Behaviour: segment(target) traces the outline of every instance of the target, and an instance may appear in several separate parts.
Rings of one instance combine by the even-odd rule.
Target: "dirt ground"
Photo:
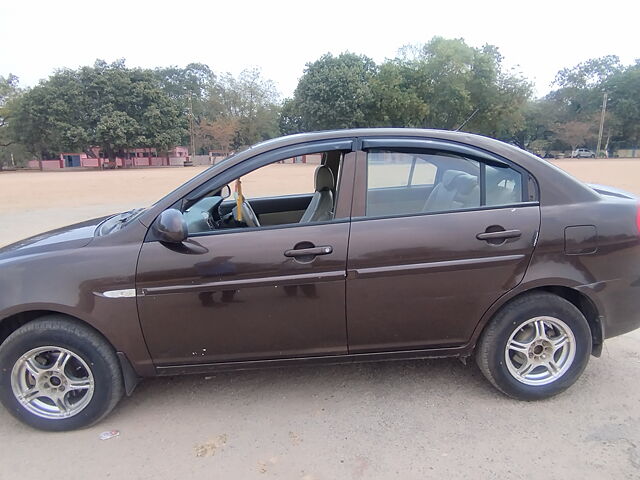
[[[192,177],[204,171],[207,167],[177,167],[106,171],[61,171],[27,172],[21,171],[0,173],[0,246],[51,229],[88,219],[150,205]],[[243,193],[250,197],[313,192],[313,175],[316,165],[304,164],[275,164],[243,177]]]
[[[635,332],[608,341],[601,359],[592,359],[580,381],[565,394],[547,401],[527,403],[510,400],[492,388],[473,364],[465,366],[456,360],[409,361],[325,367],[292,368],[149,380],[142,383],[131,398],[126,398],[106,420],[86,430],[50,435],[24,427],[0,407],[0,479],[41,479],[56,474],[68,479],[109,478],[162,480],[179,478],[218,479],[373,479],[598,478],[640,478],[640,333]],[[0,246],[32,234],[77,221],[151,203],[201,170],[194,167],[106,172],[20,172],[0,174]],[[613,185],[640,195],[640,160],[563,160],[555,163],[585,181]],[[274,165],[266,174],[270,179],[266,187],[247,179],[244,186],[247,194],[292,193],[306,186],[313,166]],[[98,437],[102,431],[118,429],[121,435],[103,442]],[[282,182],[283,173],[300,175],[299,183]]]

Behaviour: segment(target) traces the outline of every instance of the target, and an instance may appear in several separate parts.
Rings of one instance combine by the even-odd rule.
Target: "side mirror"
[[[188,228],[182,213],[176,209],[167,209],[161,213],[152,226],[153,231],[157,239],[163,242],[172,243],[176,244],[181,243],[187,239],[188,235]]]
[[[226,185],[220,189],[220,196],[224,199],[230,197],[231,193],[231,189],[229,185],[228,184]]]

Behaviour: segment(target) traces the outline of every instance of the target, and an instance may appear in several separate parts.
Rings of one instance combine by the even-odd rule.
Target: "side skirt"
[[[160,366],[155,366],[158,376],[165,376],[189,374],[198,374],[223,371],[244,370],[297,366],[333,365],[349,363],[372,362],[399,360],[408,360],[434,358],[458,357],[465,359],[471,355],[472,350],[471,346],[456,347],[435,349],[353,354],[321,356],[247,361],[222,362],[202,364],[195,364]]]

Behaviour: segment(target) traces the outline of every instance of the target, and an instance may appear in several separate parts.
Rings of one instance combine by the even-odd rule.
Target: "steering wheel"
[[[236,181],[237,205],[233,208],[232,212],[234,220],[238,222],[244,222],[249,227],[260,227],[260,223],[256,214],[248,202],[244,197],[242,193],[241,183],[239,179]],[[238,213],[238,208],[240,208],[240,216]]]
[[[245,223],[249,227],[261,227],[257,216],[252,208],[248,202],[243,198],[241,203],[242,217],[241,221]],[[240,221],[238,215],[238,211],[237,207],[233,207],[233,216],[235,221]]]

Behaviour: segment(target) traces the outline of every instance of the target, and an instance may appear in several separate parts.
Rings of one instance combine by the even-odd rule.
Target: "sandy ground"
[[[544,402],[526,403],[509,400],[492,388],[473,364],[465,366],[455,360],[442,360],[283,369],[149,380],[142,383],[131,398],[125,399],[108,418],[95,427],[75,432],[48,435],[22,426],[0,407],[0,479],[42,479],[54,474],[69,479],[104,478],[148,479],[202,478],[249,479],[320,479],[565,478],[640,478],[640,342],[639,332],[608,340],[601,359],[593,359],[579,382],[565,394]],[[106,172],[0,173],[0,244],[68,223],[150,203],[201,170],[179,168]],[[616,186],[640,194],[640,160],[564,160],[556,163],[584,180]],[[272,181],[263,191],[248,179],[244,189],[255,194],[270,193],[286,170],[306,181],[313,166],[274,166],[268,173]],[[100,431],[118,429],[121,436],[105,441],[98,440]],[[302,188],[286,182],[277,185],[277,191]]]
[[[82,171],[8,172],[0,173],[0,246],[55,228],[88,219],[150,205],[192,177],[204,171],[207,167],[177,167],[107,171]],[[313,192],[313,174],[317,165],[305,164],[274,164],[243,177],[242,183],[244,195],[250,197]]]

